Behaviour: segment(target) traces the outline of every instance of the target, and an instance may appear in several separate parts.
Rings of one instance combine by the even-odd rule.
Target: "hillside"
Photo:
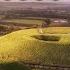
[[[8,34],[4,36],[0,37],[0,63],[10,62],[15,61],[20,61],[32,63],[36,63],[47,64],[51,64],[51,65],[55,64],[66,65],[70,65],[70,59],[69,61],[70,57],[70,54],[69,56],[70,50],[69,52],[70,48],[69,46],[70,44],[70,35],[68,30],[70,30],[70,29],[67,30],[67,28],[63,28],[66,30],[67,31],[63,33],[65,34],[63,34],[62,33],[60,30],[58,34],[55,33],[55,31],[51,31],[55,34],[50,34],[47,32],[45,33],[45,36],[42,36],[43,35],[39,34],[38,29],[30,29],[18,31],[14,32],[10,34]],[[59,27],[58,29],[57,27],[57,33],[58,31]],[[62,31],[64,29],[62,28],[61,28]],[[49,32],[50,32],[50,31],[48,28]],[[64,33],[68,33],[66,34]],[[46,30],[47,31],[47,28]],[[45,37],[45,40],[44,38]]]

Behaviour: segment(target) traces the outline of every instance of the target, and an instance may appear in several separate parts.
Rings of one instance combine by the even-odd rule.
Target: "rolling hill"
[[[65,28],[57,28],[57,32],[58,32],[59,31],[58,35],[56,32],[55,34],[55,31],[51,31],[54,33],[52,34],[50,34],[50,29],[46,29],[45,31],[47,32],[43,35],[39,34],[38,29],[32,29],[22,30],[11,33],[4,36],[0,37],[0,63],[11,62],[16,61],[21,62],[19,61],[33,63],[49,64],[54,65],[52,64],[65,65],[70,65],[70,54],[69,56],[70,50],[69,52],[70,48],[70,45],[69,47],[70,43],[70,35],[68,30],[70,29]],[[63,32],[63,29],[64,29],[67,31],[63,33],[63,35],[61,31],[58,30],[61,29]],[[49,30],[49,32],[46,31]],[[55,39],[56,37],[57,39],[57,40]]]

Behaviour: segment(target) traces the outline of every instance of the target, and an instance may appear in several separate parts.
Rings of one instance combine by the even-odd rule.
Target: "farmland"
[[[33,19],[8,19],[6,20],[0,20],[0,35],[4,35],[11,32],[24,29],[37,28],[43,24],[45,22],[43,20]]]
[[[50,37],[54,36],[53,38],[57,37],[60,39],[57,41],[56,42],[54,38],[54,41],[50,39],[53,39],[51,38],[47,40],[45,40],[41,38],[41,33],[40,35],[37,28],[35,29],[29,29],[16,31],[14,32],[1,37],[0,38],[0,54],[1,52],[0,57],[0,63],[4,63],[16,61],[20,62],[20,61],[24,62],[39,63],[43,64],[47,64],[54,65],[52,64],[65,65],[70,65],[70,59],[69,61],[70,57],[69,52],[70,39],[70,35],[69,33],[70,27],[49,27],[44,29],[42,29],[46,32],[42,35],[46,37]],[[33,36],[40,36],[38,39],[38,37],[36,38]],[[49,31],[52,30],[52,33]],[[62,31],[65,30],[64,32]],[[13,47],[12,45],[13,43]],[[57,30],[54,30],[55,29]]]
[[[0,70],[63,70],[62,68],[69,68],[69,69],[63,69],[66,70],[70,70],[70,20],[70,9],[69,11],[70,4],[67,5],[67,4],[46,3],[12,3],[14,2],[10,3],[6,2],[8,3],[0,3]],[[39,67],[43,69],[40,69],[35,69],[30,67],[30,66],[26,66],[26,64],[32,64],[31,66],[35,65],[39,65],[34,67]],[[50,69],[44,69],[43,68],[44,64],[46,66],[51,66],[48,68],[52,68]],[[51,67],[56,67],[55,69]],[[60,68],[61,66],[61,69],[58,68]]]
[[[39,20],[27,19],[9,19],[11,20],[7,20],[7,22],[12,22],[19,23],[32,24],[39,24],[43,22],[43,20]]]
[[[21,20],[17,19],[19,20],[15,19],[6,19],[4,23],[3,21],[2,24],[0,22],[0,27],[3,34],[1,34],[0,41],[0,63],[2,64],[16,62],[34,63],[38,64],[39,62],[39,64],[54,65],[70,65],[70,59],[69,61],[70,57],[69,53],[70,39],[70,27],[50,27],[38,28],[44,23],[46,22],[44,20],[36,19],[19,19]],[[40,30],[44,31],[43,32],[43,34],[40,33]],[[36,27],[33,26],[36,25]],[[12,25],[12,29],[11,27]],[[12,45],[13,43],[13,47]],[[27,25],[24,25],[25,24]],[[31,25],[32,24],[34,25]]]

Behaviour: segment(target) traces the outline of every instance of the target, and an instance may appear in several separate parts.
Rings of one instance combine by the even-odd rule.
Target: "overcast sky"
[[[70,0],[58,0],[60,1],[56,1],[59,2],[70,2]],[[41,2],[53,2],[53,0],[44,0]],[[9,0],[12,2],[20,2],[20,0]],[[31,1],[37,1],[35,0],[25,0],[31,2],[29,1],[33,2]],[[6,1],[4,0],[0,0],[1,1]]]

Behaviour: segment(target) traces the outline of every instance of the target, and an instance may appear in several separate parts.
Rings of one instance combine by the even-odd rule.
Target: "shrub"
[[[5,70],[32,70],[28,67],[27,67],[24,65],[17,62],[11,62],[13,63],[8,63],[0,64],[0,69]]]

